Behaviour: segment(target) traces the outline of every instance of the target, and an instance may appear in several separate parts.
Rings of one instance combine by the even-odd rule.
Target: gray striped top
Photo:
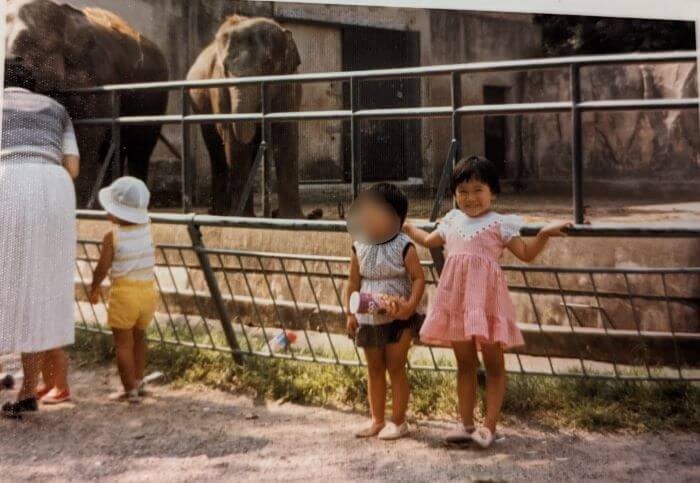
[[[403,233],[399,234],[387,242],[379,244],[369,244],[358,241],[353,242],[353,250],[357,257],[361,280],[360,291],[382,294],[409,297],[412,289],[412,282],[405,266],[404,260],[408,247],[412,245],[411,239]],[[360,324],[377,325],[388,323],[393,320],[385,315],[357,314],[357,319]]]
[[[52,163],[61,164],[63,155],[79,155],[73,125],[66,109],[59,103],[49,97],[23,89],[11,87],[4,89],[3,100],[2,135],[0,141],[0,163]]]

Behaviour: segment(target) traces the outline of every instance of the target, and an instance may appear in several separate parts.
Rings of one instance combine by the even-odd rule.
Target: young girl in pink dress
[[[535,238],[525,240],[518,235],[523,221],[518,216],[500,214],[490,209],[494,198],[500,192],[498,172],[494,164],[484,157],[472,156],[459,162],[453,172],[451,187],[457,206],[445,216],[435,232],[429,233],[406,223],[404,230],[416,243],[429,248],[446,247],[447,257],[428,315],[420,332],[421,340],[427,344],[453,348],[457,362],[457,387],[461,424],[447,436],[447,442],[456,443],[472,440],[484,448],[490,446],[493,441],[504,395],[506,382],[504,350],[525,344],[517,325],[505,278],[498,261],[505,247],[521,260],[529,262],[541,252],[551,236],[564,236],[563,230],[571,223],[554,222],[541,229]],[[475,404],[478,361],[477,351],[482,353],[487,379],[487,412],[484,426],[475,430],[473,413]]]

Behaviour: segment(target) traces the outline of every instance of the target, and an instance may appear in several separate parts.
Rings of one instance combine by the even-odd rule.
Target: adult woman
[[[0,258],[0,352],[21,352],[24,377],[16,403],[8,403],[2,407],[4,416],[17,417],[23,412],[37,410],[37,382],[43,359],[50,363],[51,383],[59,385],[58,379],[65,379],[65,357],[59,348],[74,342],[73,299],[73,274],[76,249],[75,196],[72,179],[78,175],[79,155],[71,121],[64,107],[51,98],[32,92],[36,81],[18,59],[6,62],[3,103],[2,138],[0,153]]]

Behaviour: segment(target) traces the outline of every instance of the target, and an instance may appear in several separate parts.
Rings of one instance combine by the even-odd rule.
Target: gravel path
[[[334,410],[262,401],[199,387],[175,388],[168,386],[152,387],[152,394],[139,405],[106,402],[104,396],[118,385],[113,368],[100,368],[89,371],[75,371],[72,376],[75,403],[46,409],[21,421],[0,420],[0,481],[65,481],[222,481],[277,480],[308,481],[572,481],[700,481],[700,435],[684,433],[629,435],[619,433],[608,435],[569,431],[547,432],[529,424],[503,428],[506,439],[490,450],[446,448],[440,440],[450,425],[443,422],[418,422],[412,437],[397,442],[365,441],[353,439],[351,429],[365,420],[361,415]],[[6,400],[12,395],[3,391],[0,400]]]

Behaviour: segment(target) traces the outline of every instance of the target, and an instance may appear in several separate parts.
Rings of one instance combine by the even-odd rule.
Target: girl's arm
[[[437,230],[430,233],[424,230],[420,229],[409,223],[405,223],[402,230],[414,241],[418,244],[427,248],[441,248],[444,244],[444,240]]]
[[[101,283],[107,275],[112,264],[114,248],[113,247],[113,236],[111,231],[104,236],[100,258],[93,274],[91,288],[89,296],[90,302],[94,304],[99,302],[100,288]]]
[[[399,298],[397,302],[397,310],[391,316],[401,320],[407,320],[414,314],[423,296],[425,287],[425,275],[422,267],[415,247],[410,245],[406,253],[404,262],[408,274],[412,282],[412,288],[410,296],[408,299]]]
[[[351,259],[347,288],[345,292],[344,303],[347,315],[346,331],[348,336],[354,338],[358,325],[358,321],[354,314],[351,314],[349,304],[351,294],[356,291],[359,291],[360,287],[360,281],[359,263],[355,252],[353,251]]]
[[[561,221],[557,221],[549,224],[542,228],[534,238],[527,241],[518,236],[511,239],[506,246],[516,257],[523,261],[528,262],[532,261],[545,247],[550,237],[557,237],[566,236],[565,229],[571,227],[573,223]]]

